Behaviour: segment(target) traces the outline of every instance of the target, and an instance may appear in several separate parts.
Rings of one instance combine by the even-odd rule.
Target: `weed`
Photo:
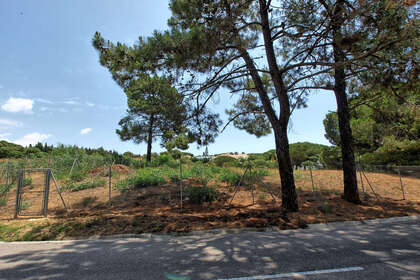
[[[217,193],[215,189],[211,187],[203,186],[201,187],[187,187],[184,192],[185,192],[185,196],[191,203],[196,204],[201,204],[205,202],[211,202],[216,200],[217,198]]]
[[[7,201],[6,197],[0,197],[0,207],[5,206]]]
[[[73,172],[70,176],[70,180],[73,182],[79,182],[83,180],[86,175],[80,172]]]
[[[24,186],[27,186],[32,184],[32,178],[28,177],[26,178],[24,178],[23,183]]]
[[[130,177],[118,182],[115,187],[116,188],[122,190],[127,190],[133,188],[142,188],[151,186],[155,186],[164,184],[166,181],[160,169],[156,170],[148,168],[147,169],[145,168],[132,177]]]
[[[332,213],[334,209],[335,208],[331,205],[329,205],[324,201],[322,201],[320,207],[319,205],[318,210],[322,212],[324,214]]]
[[[228,184],[231,186],[236,186],[239,182],[241,178],[242,175],[240,173],[232,171],[228,169],[223,169],[219,177],[219,180]]]
[[[63,186],[63,190],[69,190],[73,192],[82,190],[95,188],[98,187],[103,186],[106,184],[106,180],[102,179],[95,179],[91,181],[83,182],[79,183],[71,182],[66,185]]]
[[[24,210],[30,207],[32,204],[31,202],[23,199],[22,200],[20,203],[20,209],[23,210]]]
[[[84,208],[93,203],[97,200],[97,197],[93,197],[89,196],[88,197],[84,197],[80,202],[75,205],[77,207],[79,207]]]

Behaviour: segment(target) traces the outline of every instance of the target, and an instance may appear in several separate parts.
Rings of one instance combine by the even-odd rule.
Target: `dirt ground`
[[[47,226],[40,226],[36,232],[31,233],[34,239],[63,239],[79,236],[118,234],[122,233],[171,232],[185,232],[217,228],[236,228],[249,227],[254,228],[277,227],[281,229],[301,228],[311,223],[324,223],[336,221],[357,220],[420,214],[420,179],[404,177],[403,182],[406,200],[403,200],[399,176],[376,173],[366,173],[366,178],[359,182],[363,202],[360,206],[351,204],[340,198],[343,189],[342,172],[334,170],[313,170],[314,192],[309,171],[297,171],[295,176],[300,208],[300,212],[284,215],[281,210],[280,181],[277,171],[271,170],[269,176],[265,177],[263,185],[255,186],[254,203],[251,190],[246,186],[242,186],[229,207],[235,189],[219,182],[216,188],[219,194],[217,202],[194,205],[185,200],[181,211],[179,188],[176,184],[168,184],[161,186],[122,192],[113,189],[111,193],[111,204],[108,200],[108,186],[74,192],[67,191],[63,192],[63,197],[71,212],[67,216],[55,187],[51,186],[48,214],[49,218],[40,223]],[[0,224],[9,225],[18,222],[23,222],[29,218],[21,217],[17,220],[9,220],[13,215],[15,196],[15,190],[8,194],[6,206],[0,207]],[[71,226],[59,231],[52,231],[52,227],[66,224]],[[197,182],[184,180],[184,185],[196,186]],[[113,185],[118,179],[114,178]]]

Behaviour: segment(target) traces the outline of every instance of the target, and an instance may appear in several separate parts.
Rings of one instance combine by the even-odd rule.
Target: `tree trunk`
[[[287,128],[283,129],[275,128],[277,129],[273,129],[275,138],[277,159],[280,177],[281,178],[282,200],[282,208],[287,212],[296,212],[299,210],[293,172],[293,168],[291,163],[289,149],[289,144],[287,134]]]
[[[344,180],[344,194],[343,198],[348,201],[357,204],[361,203],[358,190],[357,181],[357,177],[355,161],[353,149],[353,139],[350,124],[350,113],[348,105],[346,90],[345,61],[345,56],[340,45],[342,36],[341,31],[341,27],[343,22],[342,15],[344,0],[337,0],[332,24],[333,30],[333,47],[335,66],[335,70],[334,77],[335,81],[334,88],[334,92],[337,103],[337,108],[342,156],[342,161]]]
[[[153,128],[154,118],[153,113],[150,117],[149,128],[147,142],[147,149],[146,162],[151,162],[152,145],[153,139]]]

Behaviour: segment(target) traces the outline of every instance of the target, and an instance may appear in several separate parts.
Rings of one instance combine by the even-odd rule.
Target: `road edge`
[[[10,242],[4,241],[0,241],[0,244],[21,244],[28,243],[32,244],[43,243],[69,242],[86,241],[105,241],[127,239],[145,239],[162,238],[191,237],[199,237],[211,235],[211,236],[218,235],[225,235],[252,232],[270,232],[287,233],[300,231],[304,231],[306,232],[311,230],[326,231],[336,230],[350,226],[356,227],[359,226],[370,225],[387,224],[399,222],[420,221],[420,215],[414,215],[410,216],[405,216],[355,221],[347,221],[326,223],[310,224],[305,229],[295,229],[281,230],[276,227],[260,228],[243,228],[235,229],[225,228],[208,230],[196,231],[185,233],[176,233],[164,234],[154,233],[132,234],[127,234],[109,235],[105,236],[97,235],[86,237],[77,237],[72,239],[60,240],[38,241],[14,241]]]

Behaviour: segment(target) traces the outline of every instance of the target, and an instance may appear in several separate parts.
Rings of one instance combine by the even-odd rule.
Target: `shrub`
[[[0,207],[5,206],[7,201],[5,195],[4,197],[0,197]]]
[[[342,167],[341,149],[338,147],[326,147],[322,152],[320,158],[321,162],[325,167],[333,169],[341,169]]]
[[[26,178],[24,178],[23,183],[24,186],[27,186],[32,184],[32,178],[28,177]]]
[[[70,180],[74,182],[79,182],[83,180],[85,176],[86,175],[80,172],[74,172],[70,174]]]
[[[219,167],[228,166],[235,166],[235,165],[237,161],[235,158],[227,156],[217,156],[213,161],[215,165]]]
[[[126,190],[132,188],[142,188],[151,186],[155,186],[164,184],[166,181],[165,179],[159,170],[147,169],[143,169],[134,176],[133,177],[127,178],[117,183],[116,188],[117,188],[121,190]]]
[[[238,184],[241,178],[242,174],[232,171],[228,169],[224,169],[219,177],[219,180],[228,184],[232,186],[234,186]]]
[[[215,189],[211,187],[204,186],[202,187],[188,187],[184,190],[185,196],[191,203],[197,204],[201,204],[205,202],[211,202],[216,200],[217,198],[217,193]]]
[[[102,179],[94,179],[93,181],[81,182],[82,183],[71,182],[63,187],[63,190],[69,190],[73,192],[82,190],[95,188],[98,187],[103,186],[106,184],[106,180]]]

